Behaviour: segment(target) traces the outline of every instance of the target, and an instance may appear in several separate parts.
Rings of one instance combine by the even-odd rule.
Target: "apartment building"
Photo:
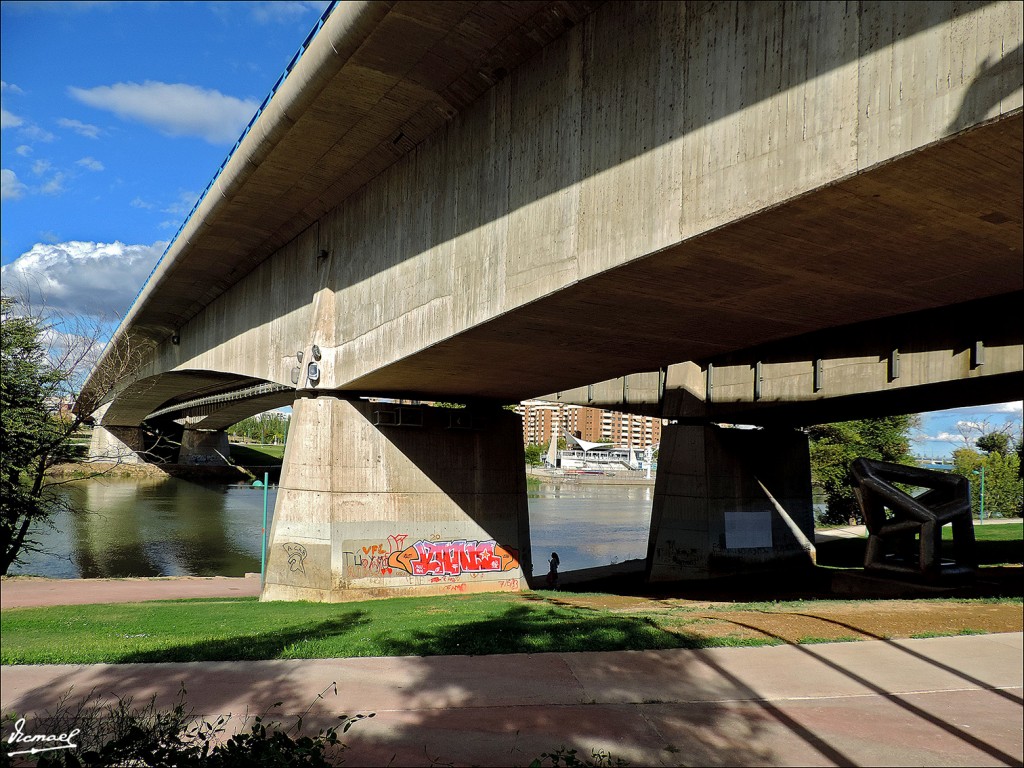
[[[523,433],[524,445],[548,445],[554,431],[560,434],[566,430],[584,440],[592,442],[608,442],[619,446],[641,448],[659,445],[661,436],[662,419],[633,415],[582,406],[532,400],[521,403],[515,410],[523,418]]]

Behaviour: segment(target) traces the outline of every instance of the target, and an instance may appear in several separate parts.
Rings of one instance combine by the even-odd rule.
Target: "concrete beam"
[[[904,413],[1017,399],[1024,386],[1024,326],[1019,309],[1024,303],[1024,294],[1013,293],[987,300],[823,331],[706,360],[673,365],[662,371],[635,375],[548,395],[541,398],[694,422],[775,423],[802,425],[893,413]]]
[[[195,228],[164,304],[189,303],[177,330],[180,344],[162,343],[156,353],[155,370],[214,370],[286,384],[299,367],[300,386],[365,394],[477,397],[512,400],[691,359],[698,360],[814,331],[1021,288],[1021,6],[1015,2],[972,5],[863,2],[859,4],[813,3],[606,3],[509,72],[484,94],[366,178],[353,169],[368,147],[330,133],[346,121],[351,84],[405,77],[431,80],[433,58],[421,57],[399,76],[389,62],[419,43],[385,20],[366,40],[378,54],[351,73],[344,64],[273,153],[258,158],[266,179]],[[306,223],[264,261],[266,244],[277,241],[251,221],[283,213]],[[314,345],[322,353],[317,383],[307,378]],[[216,296],[193,297],[196,273]],[[443,20],[448,30],[474,26],[468,18]],[[324,153],[310,152],[305,139],[326,142]],[[299,216],[290,207],[293,196],[308,203]],[[146,312],[164,312],[154,293]]]

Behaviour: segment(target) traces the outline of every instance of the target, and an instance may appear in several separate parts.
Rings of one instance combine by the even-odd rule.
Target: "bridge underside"
[[[845,345],[868,322],[897,327],[919,314],[991,300],[1006,307],[1024,292],[1020,5],[1009,3],[529,3],[341,4],[271,99],[144,289],[117,337],[153,345],[152,375],[120,392],[103,423],[132,426],[156,411],[265,381],[295,387],[296,404],[276,511],[266,597],[346,598],[520,587],[531,563],[519,434],[496,404],[654,371],[653,399],[664,414],[693,422],[668,428],[649,557],[651,579],[708,575],[715,560],[735,570],[801,552],[811,524],[806,439],[791,429],[721,431],[705,422],[775,402],[779,422],[794,419],[798,394],[784,392],[787,364],[806,393],[849,404],[864,391],[929,393],[929,407],[967,391],[1004,392],[1020,384],[1020,324],[1009,319],[1006,339],[985,334],[886,343],[883,350]],[[465,413],[370,406],[361,395],[473,402]],[[833,388],[846,354],[859,357],[867,387]],[[800,348],[800,360],[763,357],[814,335],[822,348]],[[945,372],[914,384],[920,361]],[[827,374],[824,390],[810,369],[817,359]]]
[[[340,391],[445,399],[459,397],[510,402],[635,372],[650,371],[686,360],[705,360],[807,333],[1004,294],[1024,288],[1022,236],[1024,122],[1020,114],[983,126],[634,262],[573,285],[339,387]]]
[[[798,426],[1016,400],[1024,389],[1024,323],[1020,309],[1024,304],[1024,293],[1018,292],[947,307],[827,330],[701,361],[673,365],[658,371],[632,375],[546,395],[542,399],[698,423],[717,422]]]

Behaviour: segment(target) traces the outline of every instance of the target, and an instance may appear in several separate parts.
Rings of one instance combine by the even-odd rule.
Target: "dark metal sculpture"
[[[865,561],[865,569],[917,574],[933,581],[941,575],[970,573],[975,567],[974,534],[968,481],[960,475],[860,458],[852,463],[851,472],[856,482],[855,491],[869,535]],[[953,563],[944,564],[940,556],[942,527],[948,523],[953,527]],[[897,487],[898,484],[929,489],[915,497]]]

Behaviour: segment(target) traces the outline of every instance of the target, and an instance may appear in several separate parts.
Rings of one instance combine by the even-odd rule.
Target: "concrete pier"
[[[222,430],[207,430],[185,429],[182,437],[178,460],[179,464],[227,465],[230,454],[230,447],[227,432]]]
[[[97,425],[93,428],[88,456],[91,461],[114,462],[125,464],[135,464],[143,462],[138,453],[144,450],[143,432],[140,426],[105,426]]]
[[[519,590],[526,587],[525,577],[532,569],[521,423],[515,414],[499,409],[478,412],[349,400],[324,395],[297,399],[295,403],[270,541],[264,600],[295,599],[334,602],[396,596]]]
[[[813,540],[813,521],[807,436],[795,429],[747,430],[707,426],[671,425],[663,429],[653,507],[648,557],[648,579],[653,582],[708,578],[776,568],[781,564],[809,564],[812,559],[768,494],[782,507],[806,539]]]

